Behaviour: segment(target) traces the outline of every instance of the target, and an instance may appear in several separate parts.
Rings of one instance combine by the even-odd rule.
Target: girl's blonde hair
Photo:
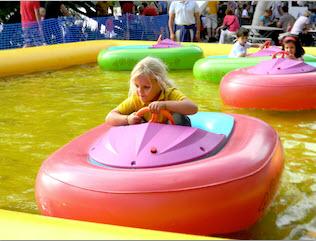
[[[175,85],[172,80],[168,79],[167,74],[167,67],[160,59],[152,57],[146,57],[137,63],[133,69],[131,73],[130,81],[129,96],[134,95],[132,94],[136,93],[136,88],[134,83],[135,79],[141,76],[147,76],[151,79],[157,81],[162,90],[164,90],[171,87],[175,87]]]

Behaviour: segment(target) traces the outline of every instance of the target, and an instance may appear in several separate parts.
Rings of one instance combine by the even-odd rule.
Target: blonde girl
[[[138,124],[149,120],[150,114],[144,115],[144,119],[136,115],[137,111],[146,106],[148,106],[151,112],[156,113],[163,109],[170,111],[173,115],[176,124],[183,125],[190,125],[190,120],[186,115],[194,114],[198,111],[198,107],[179,90],[175,86],[171,80],[167,76],[167,69],[165,64],[159,59],[151,57],[146,57],[136,64],[131,73],[129,94],[127,99],[126,99],[109,113],[106,118],[106,122],[111,125],[127,125]]]

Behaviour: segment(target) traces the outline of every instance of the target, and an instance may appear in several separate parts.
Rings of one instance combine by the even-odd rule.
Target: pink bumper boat
[[[220,89],[221,98],[225,104],[241,108],[252,108],[287,111],[292,110],[299,110],[316,109],[316,68],[301,61],[284,58],[285,52],[279,52],[273,56],[273,60],[266,60],[252,67],[238,69],[227,74],[223,78],[221,82]],[[281,53],[283,58],[274,58]]]
[[[36,198],[41,214],[65,218],[143,228],[204,235],[226,233],[248,228],[262,217],[266,208],[275,195],[283,167],[283,153],[281,144],[277,134],[272,127],[257,119],[241,115],[230,115],[219,113],[199,113],[190,117],[193,127],[178,126],[154,123],[115,127],[103,124],[77,138],[51,155],[43,164],[38,175],[36,185]]]
[[[268,56],[272,56],[276,53],[281,51],[280,47],[272,45],[271,47],[271,43],[270,41],[266,41],[264,44],[264,48],[254,53],[248,54],[247,57],[259,57]]]

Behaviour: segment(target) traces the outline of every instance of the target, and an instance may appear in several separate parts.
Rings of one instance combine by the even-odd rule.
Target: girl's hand
[[[142,118],[136,115],[136,112],[133,113],[127,116],[127,121],[128,125],[139,124],[142,122]]]
[[[155,101],[151,103],[148,106],[151,112],[154,113],[158,113],[161,111],[159,110],[166,109],[166,103],[165,105],[164,101]]]

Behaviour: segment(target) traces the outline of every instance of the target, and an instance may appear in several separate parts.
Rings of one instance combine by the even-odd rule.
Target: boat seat
[[[229,137],[232,132],[234,125],[234,120],[233,116],[227,114],[216,112],[199,112],[197,113],[189,116],[191,123],[192,127],[199,128],[206,131],[211,132],[218,134],[222,134],[226,136],[227,137]]]

